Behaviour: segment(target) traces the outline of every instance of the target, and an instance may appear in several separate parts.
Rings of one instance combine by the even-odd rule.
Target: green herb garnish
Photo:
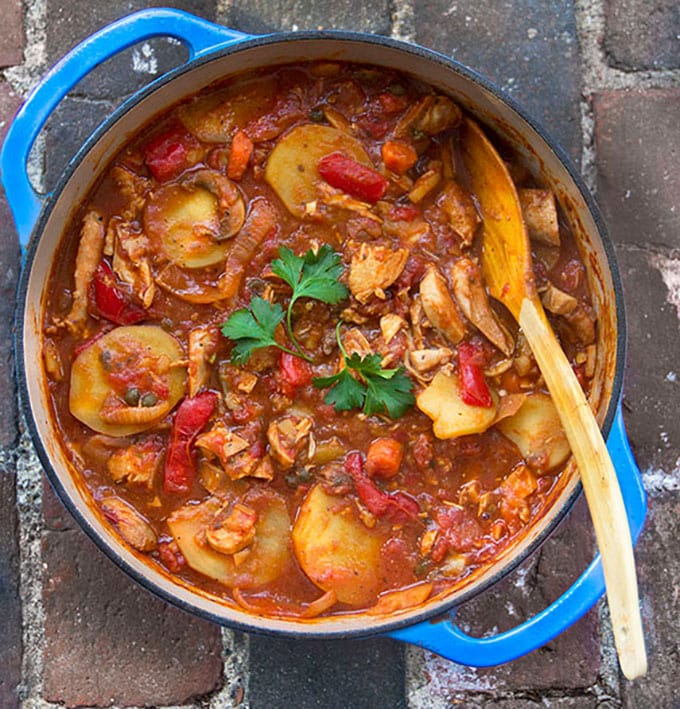
[[[412,383],[403,366],[391,369],[381,368],[381,355],[373,354],[360,357],[356,352],[349,356],[343,346],[339,334],[340,322],[336,328],[336,340],[343,356],[345,367],[337,374],[327,377],[318,377],[313,379],[313,384],[319,388],[331,387],[324,398],[325,403],[333,405],[336,411],[349,410],[360,407],[368,415],[386,413],[392,418],[399,418],[416,402],[412,392]]]

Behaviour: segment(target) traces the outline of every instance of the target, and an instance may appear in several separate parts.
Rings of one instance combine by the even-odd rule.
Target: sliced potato
[[[498,423],[498,427],[504,435],[515,443],[529,465],[540,471],[554,468],[564,463],[570,454],[570,447],[563,430],[559,416],[551,397],[547,394],[538,392],[529,395],[516,413]]]
[[[493,407],[484,407],[469,405],[463,401],[457,376],[439,371],[427,388],[416,397],[417,407],[433,421],[433,432],[438,439],[447,439],[470,434],[481,433],[491,426],[496,418],[498,395],[492,389]]]
[[[355,515],[350,502],[327,494],[319,484],[310,490],[301,507],[292,534],[295,553],[302,569],[315,584],[325,591],[335,591],[340,602],[355,606],[362,606],[374,601],[378,590],[381,538],[367,528]]]
[[[192,569],[227,586],[242,589],[258,588],[274,581],[283,571],[290,559],[289,543],[290,537],[290,520],[284,500],[273,491],[266,491],[257,496],[248,496],[246,504],[257,512],[258,518],[255,529],[255,539],[248,554],[236,564],[233,555],[222,554],[212,549],[202,539],[204,532],[224,505],[224,500],[212,497],[197,505],[187,504],[172,513],[167,520],[167,524],[187,563]]]
[[[169,389],[169,396],[161,402],[165,405],[155,409],[157,414],[155,419],[141,423],[107,423],[100,415],[105,402],[115,394],[103,363],[109,352],[125,353],[152,365],[155,361],[166,366],[184,359],[183,350],[176,339],[158,326],[148,325],[117,327],[94,342],[79,354],[72,365],[70,382],[69,405],[71,413],[79,420],[94,430],[110,436],[119,437],[137,433],[150,427],[171,410],[184,395],[186,387],[186,373],[183,367],[171,366],[162,376]]]
[[[229,246],[227,242],[217,240],[221,225],[217,197],[205,187],[172,184],[159,188],[148,201],[144,215],[145,229],[149,237],[160,246],[165,255],[174,263],[187,268],[200,268],[216,264],[225,259]]]
[[[335,128],[313,124],[306,124],[295,128],[279,140],[268,160],[265,173],[266,179],[289,211],[298,218],[302,218],[305,213],[304,205],[317,199],[317,185],[321,179],[318,172],[317,166],[321,158],[338,151],[368,166],[373,166],[368,155],[359,141],[350,135]]]

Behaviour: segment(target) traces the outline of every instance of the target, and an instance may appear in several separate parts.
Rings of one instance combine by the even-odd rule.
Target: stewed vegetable
[[[402,74],[375,67],[328,62],[300,64],[232,78],[182,102],[139,132],[108,166],[64,237],[63,257],[54,265],[44,326],[44,361],[54,415],[74,468],[115,535],[158,570],[251,613],[308,619],[321,614],[397,613],[457,588],[524,535],[549,502],[570,453],[555,408],[522,333],[485,286],[480,245],[483,225],[461,158],[461,110],[452,99]],[[532,242],[537,286],[562,345],[586,391],[597,361],[596,329],[583,262],[553,194],[507,150]]]

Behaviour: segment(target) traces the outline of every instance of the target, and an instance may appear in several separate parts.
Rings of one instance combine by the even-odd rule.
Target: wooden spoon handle
[[[530,345],[558,411],[582,480],[601,556],[616,647],[623,673],[629,680],[646,674],[647,661],[639,607],[637,581],[631,536],[622,496],[614,468],[598,425],[581,387],[547,320],[541,304],[535,299],[524,299],[520,310],[519,323]]]

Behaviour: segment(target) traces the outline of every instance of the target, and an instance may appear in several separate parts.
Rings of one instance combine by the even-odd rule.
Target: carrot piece
[[[411,145],[401,141],[386,141],[382,147],[382,158],[387,169],[401,176],[414,165],[418,158],[416,151]]]
[[[402,461],[403,453],[402,445],[394,439],[388,438],[378,438],[371,443],[367,452],[366,462],[365,466],[367,474],[371,477],[392,478],[398,473]]]
[[[253,143],[243,130],[239,130],[233,137],[230,149],[228,162],[227,175],[230,179],[239,180],[243,177],[253,152],[254,147]]]

